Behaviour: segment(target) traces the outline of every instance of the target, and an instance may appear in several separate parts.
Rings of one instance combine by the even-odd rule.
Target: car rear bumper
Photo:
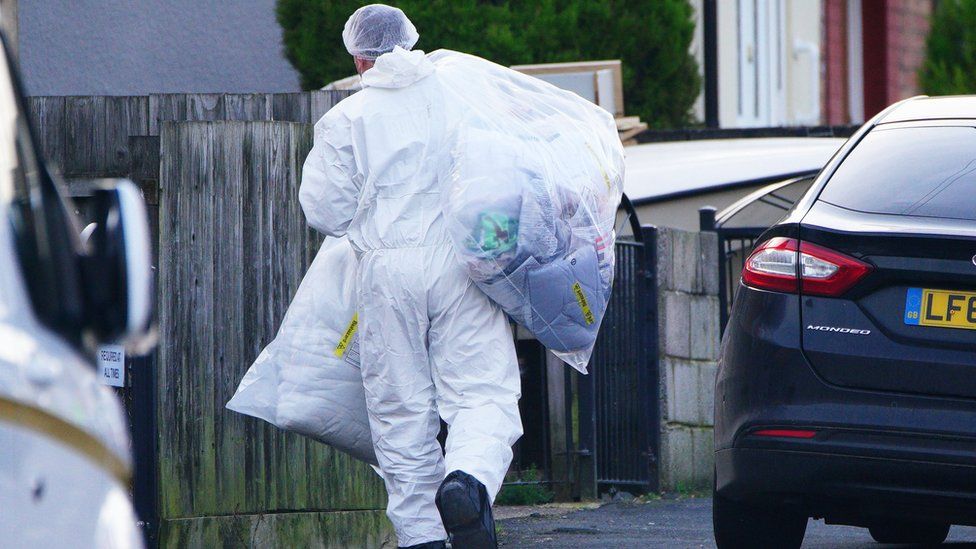
[[[719,494],[733,500],[800,505],[811,516],[824,517],[830,521],[864,526],[879,516],[934,519],[976,526],[976,399],[934,397],[926,394],[885,392],[838,386],[820,377],[802,352],[801,324],[788,320],[801,318],[799,296],[760,291],[741,286],[723,344],[715,394],[716,488]],[[757,431],[813,431],[811,438],[762,437]],[[874,368],[885,369],[886,362],[873,362]]]
[[[865,526],[880,518],[909,518],[917,520],[927,519],[958,524],[976,525],[976,464],[936,462],[894,458],[889,453],[850,447],[846,452],[835,446],[831,451],[817,451],[799,444],[791,449],[789,442],[776,442],[777,447],[735,447],[716,451],[716,492],[728,499],[799,507],[811,516],[826,518],[830,522]]]

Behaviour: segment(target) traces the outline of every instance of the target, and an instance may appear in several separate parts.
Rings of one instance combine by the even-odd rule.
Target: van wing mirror
[[[139,188],[129,179],[101,180],[93,183],[92,204],[94,226],[85,227],[87,252],[83,260],[84,280],[88,326],[99,343],[117,342],[138,353],[145,352],[156,342],[153,326],[154,291],[153,284],[151,241],[146,207]]]

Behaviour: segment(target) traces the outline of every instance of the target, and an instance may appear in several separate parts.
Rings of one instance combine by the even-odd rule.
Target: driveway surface
[[[658,499],[647,503],[611,503],[598,508],[575,510],[565,507],[548,506],[528,509],[508,508],[495,509],[500,530],[499,541],[503,547],[590,548],[710,548],[715,547],[711,526],[711,500],[707,498]],[[877,549],[884,546],[874,543],[866,529],[841,526],[826,525],[821,521],[810,521],[803,548]],[[946,546],[976,548],[976,528],[955,526],[950,532]]]

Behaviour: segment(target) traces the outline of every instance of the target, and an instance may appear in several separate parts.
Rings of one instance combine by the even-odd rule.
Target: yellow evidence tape
[[[586,297],[579,282],[576,282],[573,286],[574,294],[583,314],[583,317],[587,325],[593,324],[595,322],[595,318],[591,310]]]
[[[355,314],[336,347],[334,353],[337,358],[342,358],[348,349],[350,343],[358,327],[358,312]]]

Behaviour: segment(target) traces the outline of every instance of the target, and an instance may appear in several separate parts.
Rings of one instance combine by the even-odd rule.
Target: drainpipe
[[[719,128],[718,113],[718,55],[717,44],[718,40],[717,23],[717,0],[703,0],[703,19],[704,73],[704,91],[705,123],[708,128]]]

